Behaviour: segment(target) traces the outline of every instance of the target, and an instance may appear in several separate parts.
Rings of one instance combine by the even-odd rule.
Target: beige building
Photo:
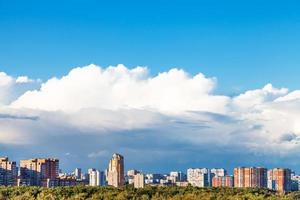
[[[0,157],[0,185],[8,186],[12,186],[17,184],[17,171],[16,162],[14,161],[9,161],[8,157]]]
[[[42,186],[47,187],[49,180],[53,180],[57,178],[59,174],[59,160],[57,159],[47,158],[43,159],[39,158],[34,158],[36,159],[22,160],[20,162],[20,176],[18,180],[18,185],[19,185]]]
[[[125,181],[124,172],[124,159],[122,155],[118,154],[115,153],[109,163],[107,174],[108,185],[114,186],[115,187],[119,187],[124,186]]]
[[[135,175],[134,176],[134,187],[137,188],[144,188],[145,184],[145,179],[144,174],[139,173]]]

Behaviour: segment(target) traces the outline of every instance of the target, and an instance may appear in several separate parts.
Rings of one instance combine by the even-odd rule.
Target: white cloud
[[[104,157],[114,151],[144,152],[148,155],[151,150],[171,154],[178,154],[178,147],[183,153],[188,148],[192,149],[189,155],[203,147],[205,150],[216,154],[215,149],[221,148],[228,150],[221,153],[230,155],[241,151],[262,155],[266,158],[278,154],[285,157],[289,154],[297,155],[299,151],[300,131],[300,91],[290,91],[286,88],[277,88],[269,84],[260,89],[250,90],[233,97],[213,94],[216,86],[216,78],[209,78],[200,73],[192,76],[181,70],[175,68],[151,77],[146,67],[127,68],[123,65],[105,68],[94,65],[75,68],[66,75],[60,78],[54,77],[41,84],[26,77],[14,78],[0,72],[0,86],[3,95],[0,101],[6,107],[0,111],[0,125],[3,130],[0,134],[0,144],[43,143],[46,147],[64,143],[56,149],[74,156],[82,150],[89,158]],[[20,90],[19,85],[32,85],[32,87]],[[77,146],[84,145],[81,149],[75,148],[71,152],[74,142]]]
[[[17,76],[16,83],[31,83],[35,81],[31,79],[26,76],[19,76],[18,78]]]
[[[0,72],[0,106],[8,105],[9,104],[13,101],[15,100],[26,91],[36,88],[39,88],[39,82],[36,81],[31,79],[26,76],[20,76],[17,78],[10,76],[3,72]]]
[[[278,89],[279,88],[275,88],[270,84],[268,84],[261,89],[259,89],[246,91],[245,93],[241,94],[238,96],[233,98],[233,102],[232,104],[238,112],[245,110],[246,112],[250,109],[254,109],[258,106],[266,103],[274,101],[277,98],[287,94],[288,93],[288,89],[284,88]]]
[[[53,78],[42,85],[40,90],[28,91],[11,105],[15,108],[28,108],[52,111],[58,110],[67,111],[76,111],[86,108],[96,108],[110,110],[115,110],[125,108],[129,108],[151,110],[156,110],[165,113],[178,113],[190,110],[225,113],[226,109],[226,105],[229,100],[227,96],[219,96],[211,94],[215,86],[215,79],[211,78],[206,78],[202,73],[192,77],[182,70],[172,69],[167,72],[161,73],[154,77],[149,77],[147,68],[139,67],[129,70],[125,66],[121,65],[104,69],[94,65],[90,65],[85,67],[73,69],[68,75],[61,78]]]
[[[90,158],[96,158],[109,155],[109,152],[105,150],[100,150],[100,151],[89,153],[88,156]]]

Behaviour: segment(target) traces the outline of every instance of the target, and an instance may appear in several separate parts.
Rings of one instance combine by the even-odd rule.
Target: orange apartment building
[[[284,193],[290,191],[291,191],[291,171],[290,169],[282,168],[275,168],[268,171],[268,188],[274,190],[279,191],[277,192]]]
[[[267,170],[266,168],[258,167],[238,167],[234,169],[234,187],[238,187],[243,188],[243,187],[248,188],[266,188],[267,186]]]
[[[233,178],[234,177],[230,176],[226,175],[228,176],[216,176],[212,178],[212,187],[233,187]]]

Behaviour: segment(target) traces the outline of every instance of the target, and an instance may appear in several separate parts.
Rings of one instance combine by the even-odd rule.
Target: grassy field
[[[120,189],[109,187],[95,187],[77,186],[75,187],[63,187],[51,189],[36,187],[0,187],[0,200],[12,199],[13,200],[31,200],[35,199],[44,200],[62,200],[66,199],[71,200],[75,199],[79,200],[83,199],[96,200],[126,200],[130,199],[137,200],[202,200],[268,200],[282,199],[286,200],[291,199],[300,199],[300,193],[296,192],[283,195],[279,195],[272,191],[263,189],[248,189],[226,188],[208,188],[184,187],[154,187],[148,186],[142,189],[134,189],[131,185]]]

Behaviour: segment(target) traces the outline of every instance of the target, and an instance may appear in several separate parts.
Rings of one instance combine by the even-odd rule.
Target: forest
[[[83,199],[92,200],[166,200],[232,200],[285,200],[300,199],[300,193],[296,192],[288,193],[284,195],[277,194],[276,192],[265,189],[251,188],[247,189],[231,188],[199,188],[190,186],[186,187],[174,187],[147,186],[144,188],[136,189],[129,185],[123,188],[103,187],[78,186],[72,187],[43,188],[41,187],[0,187],[0,200],[5,200],[9,199],[16,200],[85,200]]]

